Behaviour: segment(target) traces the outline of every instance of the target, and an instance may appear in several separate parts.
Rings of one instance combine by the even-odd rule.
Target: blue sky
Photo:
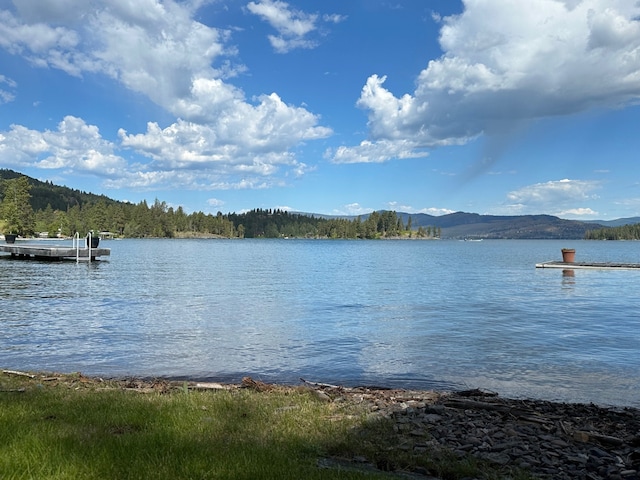
[[[39,179],[132,202],[162,200],[191,212],[240,212],[255,208],[277,208],[321,214],[360,214],[382,209],[438,215],[459,211],[498,215],[549,214],[571,219],[606,220],[640,215],[640,7],[636,0],[331,0],[316,1],[236,0],[161,1],[157,0],[0,0],[0,165]]]

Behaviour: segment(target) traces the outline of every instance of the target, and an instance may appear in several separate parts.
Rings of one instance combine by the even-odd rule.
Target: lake
[[[640,242],[617,242],[529,240],[442,241],[268,240],[103,240],[100,245],[111,249],[111,256],[94,263],[22,261],[0,256],[0,368],[81,373],[107,377],[138,376],[239,382],[244,375],[268,382],[299,384],[299,377],[323,383],[448,390],[480,387],[507,396],[640,407],[640,271],[535,269],[535,263],[561,259],[561,247],[576,247],[576,260],[640,263]]]

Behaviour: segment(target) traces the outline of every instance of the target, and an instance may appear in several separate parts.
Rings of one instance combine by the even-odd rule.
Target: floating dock
[[[20,243],[11,244],[0,244],[0,252],[9,253],[12,258],[23,259],[48,260],[64,260],[91,261],[95,260],[99,257],[110,255],[110,249],[106,248],[92,248],[72,246],[46,245]]]
[[[536,264],[536,268],[552,268],[569,270],[567,269],[585,269],[628,270],[636,270],[640,271],[640,264],[634,263],[616,263],[608,262],[604,263],[584,262],[574,262],[552,261],[545,262]]]

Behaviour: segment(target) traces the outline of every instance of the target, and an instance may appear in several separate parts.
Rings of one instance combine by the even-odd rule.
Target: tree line
[[[312,238],[367,239],[407,237],[420,238],[440,238],[440,227],[420,227],[416,230],[412,230],[412,221],[409,216],[406,226],[396,211],[373,211],[369,215],[353,218],[327,218],[290,212],[279,209],[254,209],[245,213],[207,214],[202,212],[186,213],[182,207],[173,208],[157,198],[152,205],[143,200],[137,204],[112,200],[105,197],[77,192],[72,196],[61,187],[50,186],[62,190],[51,196],[46,184],[37,185],[38,195],[32,194],[35,189],[26,175],[0,179],[0,232],[5,233],[16,233],[24,237],[45,233],[50,237],[72,236],[77,232],[83,235],[90,231],[99,234],[104,231],[115,237],[141,238],[148,237],[164,238],[210,236],[228,238]],[[56,199],[56,208],[48,201],[43,208],[41,191],[48,192],[45,198]],[[73,200],[60,209],[59,192]]]
[[[640,240],[640,224],[629,224],[615,227],[605,227],[598,229],[590,230],[585,233],[585,239],[592,240]]]

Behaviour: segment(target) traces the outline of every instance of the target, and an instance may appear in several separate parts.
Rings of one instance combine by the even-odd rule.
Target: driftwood
[[[194,385],[189,387],[190,389],[203,390],[230,390],[234,388],[234,386],[228,385],[224,385],[219,383],[211,382],[198,382]]]
[[[477,397],[497,397],[499,393],[495,392],[476,388],[474,389],[466,390],[455,392],[457,396],[468,397],[472,396]]]
[[[301,381],[305,384],[311,386],[323,388],[341,389],[345,388],[339,386],[330,384],[313,382],[303,379],[305,378],[300,378]]]
[[[263,382],[254,380],[250,377],[243,377],[241,385],[243,388],[248,388],[260,392],[269,391],[274,389],[274,386]]]
[[[10,375],[23,376],[28,377],[33,379],[37,376],[35,375],[24,372],[12,370],[3,370],[3,373],[6,374]]]
[[[540,424],[548,424],[553,423],[548,419],[539,415],[534,411],[530,409],[525,409],[518,407],[511,406],[501,403],[488,402],[466,399],[451,398],[445,401],[444,405],[448,407],[459,409],[482,410],[493,411],[510,415],[522,421]]]
[[[495,411],[509,413],[513,410],[511,407],[502,404],[496,403],[484,402],[473,400],[452,398],[444,402],[445,405],[449,407],[461,409],[477,409]]]

